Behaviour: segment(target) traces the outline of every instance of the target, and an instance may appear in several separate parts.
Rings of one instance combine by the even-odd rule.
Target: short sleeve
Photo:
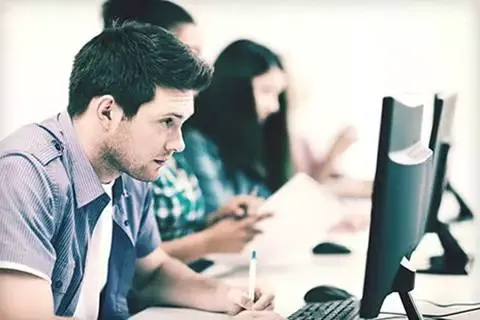
[[[257,184],[256,187],[258,190],[259,191],[255,194],[258,196],[262,198],[267,198],[271,195],[271,191],[263,184]]]
[[[141,258],[146,256],[152,252],[161,244],[161,240],[158,228],[156,223],[155,216],[153,208],[152,191],[151,186],[149,186],[144,202],[142,217],[141,223],[139,228],[139,232],[136,243],[136,252],[137,258]]]
[[[207,214],[217,210],[235,195],[235,191],[226,182],[225,172],[223,164],[217,152],[213,151],[212,143],[206,139],[197,131],[191,130],[185,134],[185,143],[186,147],[183,154],[198,180],[200,188],[205,200],[205,209]]]
[[[53,206],[55,199],[44,167],[37,161],[21,155],[11,155],[0,158],[0,268],[7,269],[13,269],[30,273],[43,278],[50,280],[56,257],[55,250],[51,242],[55,229]]]

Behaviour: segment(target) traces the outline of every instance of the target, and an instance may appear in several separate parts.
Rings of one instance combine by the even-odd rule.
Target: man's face
[[[105,154],[111,164],[119,170],[128,174],[137,179],[145,181],[153,181],[157,179],[161,166],[176,152],[184,150],[184,144],[181,131],[181,126],[193,113],[193,91],[182,91],[170,89],[157,88],[154,99],[146,104],[141,105],[136,115],[130,119],[123,118],[115,129],[110,133]]]

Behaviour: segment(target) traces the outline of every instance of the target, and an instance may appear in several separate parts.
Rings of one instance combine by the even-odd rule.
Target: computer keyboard
[[[319,303],[311,303],[307,304],[288,317],[288,320],[351,320],[358,319],[359,307],[358,309],[359,304],[354,298],[348,298],[350,299],[332,301]]]

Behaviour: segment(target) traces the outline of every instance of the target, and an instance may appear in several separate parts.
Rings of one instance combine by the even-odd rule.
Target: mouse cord
[[[406,315],[395,315],[397,316],[392,316],[381,318],[375,318],[378,320],[382,320],[399,319],[406,319]],[[425,317],[424,320],[437,320],[439,319]]]
[[[462,303],[458,303],[442,304],[434,302],[430,300],[424,299],[416,299],[416,301],[425,302],[438,307],[442,308],[459,307],[471,307],[480,306],[480,302]]]
[[[432,314],[422,314],[423,316],[427,318],[431,318],[439,320],[443,320],[443,318],[452,316],[471,312],[475,311],[480,310],[480,307],[475,307],[477,308],[472,308],[450,313],[434,315]],[[380,312],[380,314],[390,315],[397,316],[406,316],[406,314],[405,313],[385,312]]]

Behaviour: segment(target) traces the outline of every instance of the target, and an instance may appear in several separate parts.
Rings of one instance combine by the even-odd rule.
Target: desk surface
[[[332,285],[346,290],[358,297],[362,295],[366,253],[368,240],[368,232],[354,235],[342,236],[341,242],[352,249],[352,254],[336,256],[314,256],[306,253],[303,257],[298,255],[287,264],[275,265],[262,265],[260,256],[257,271],[257,280],[259,285],[276,293],[276,312],[286,317],[291,314],[303,305],[303,296],[307,290],[318,285]],[[417,274],[415,288],[412,294],[417,301],[419,309],[422,313],[430,313],[437,314],[457,311],[451,308],[442,309],[421,301],[425,299],[439,303],[473,302],[473,282],[471,276],[445,276]],[[227,316],[191,310],[164,308],[150,308],[130,318],[134,320],[163,319],[227,319]],[[245,265],[234,269],[219,265],[205,272],[216,277],[227,283],[246,287],[248,276],[248,269]],[[441,253],[441,248],[437,238],[433,235],[428,234],[423,239],[412,258],[414,265],[419,266],[423,264],[429,256]],[[468,253],[473,253],[475,244],[474,225],[471,221],[453,226],[452,231]],[[397,295],[391,295],[386,299],[382,308],[382,312],[404,312],[403,308]],[[480,319],[480,313],[475,316],[471,314],[457,317],[451,319]]]

